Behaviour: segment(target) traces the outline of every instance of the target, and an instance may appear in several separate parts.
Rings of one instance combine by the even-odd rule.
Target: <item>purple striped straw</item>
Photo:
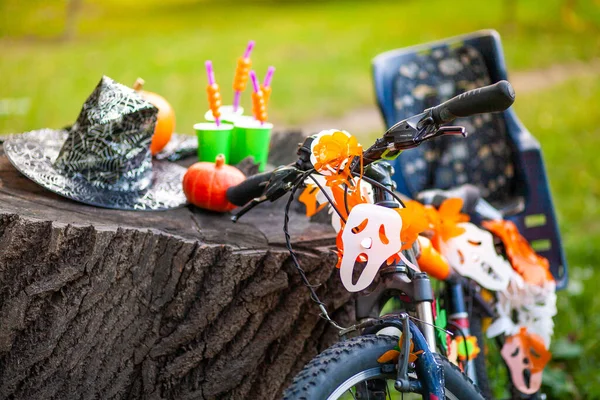
[[[271,66],[269,66],[263,84],[264,87],[269,87],[271,84],[272,78],[275,71],[275,67]]]
[[[205,65],[208,78],[208,82],[211,86],[215,84],[215,79],[212,61],[209,60],[205,62]],[[217,126],[220,126],[220,118],[218,118],[214,116],[214,111],[213,113],[213,117],[215,117],[215,118],[215,122]]]
[[[239,106],[241,97],[241,92],[236,90],[234,93],[233,107],[233,111],[236,112]],[[251,40],[252,41],[249,41],[246,49],[244,53],[243,58],[249,58],[255,44],[255,41]]]

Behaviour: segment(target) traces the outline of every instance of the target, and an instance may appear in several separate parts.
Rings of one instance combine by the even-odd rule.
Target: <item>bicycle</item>
[[[274,201],[290,192],[285,208],[284,233],[291,258],[325,319],[339,329],[340,337],[357,332],[359,336],[338,343],[316,357],[299,373],[284,394],[285,399],[339,399],[348,394],[355,398],[385,399],[393,394],[386,380],[392,380],[394,389],[402,393],[417,393],[428,399],[459,398],[464,399],[482,399],[482,395],[472,381],[438,352],[433,307],[434,297],[429,277],[418,269],[416,233],[406,231],[412,241],[401,240],[402,219],[396,209],[407,208],[393,190],[390,167],[374,162],[397,156],[401,151],[416,147],[421,143],[445,135],[466,135],[464,127],[442,126],[458,117],[487,112],[503,111],[514,102],[514,92],[508,82],[502,81],[494,85],[470,91],[396,124],[364,152],[351,143],[342,143],[348,151],[335,154],[339,149],[334,146],[332,159],[327,159],[326,139],[334,144],[336,132],[307,138],[298,151],[299,158],[295,163],[253,176],[227,191],[229,202],[242,207],[232,218],[234,222],[263,201]],[[339,266],[343,285],[354,293],[370,288],[377,276],[379,280],[368,294],[357,297],[356,315],[358,323],[345,329],[333,322],[300,266],[293,250],[288,232],[289,212],[295,193],[316,170],[328,177],[328,183],[337,183],[334,198],[327,199],[340,218],[342,228],[338,236]],[[404,311],[375,316],[389,298],[398,298],[405,307]],[[374,204],[357,204],[363,180],[372,185]],[[354,269],[357,264],[363,271]],[[392,332],[395,336],[383,334]]]

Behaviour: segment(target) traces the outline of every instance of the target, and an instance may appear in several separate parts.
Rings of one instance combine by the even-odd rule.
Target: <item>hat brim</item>
[[[64,130],[43,129],[12,136],[3,143],[4,151],[12,165],[28,178],[45,188],[57,194],[76,201],[99,207],[123,210],[135,210],[154,211],[170,209],[184,206],[187,201],[182,189],[182,182],[186,169],[173,163],[161,161],[153,161],[153,173],[152,184],[147,190],[140,192],[132,192],[108,190],[94,186],[83,178],[78,176],[70,177],[55,169],[53,165],[67,137],[68,133]]]

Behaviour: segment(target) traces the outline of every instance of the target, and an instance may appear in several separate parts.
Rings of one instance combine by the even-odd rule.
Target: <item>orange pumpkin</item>
[[[231,204],[226,197],[226,192],[228,188],[236,185],[244,181],[246,177],[241,171],[234,167],[225,164],[224,156],[220,154],[216,158],[215,163],[205,162],[198,162],[189,167],[183,179],[183,190],[189,202],[199,207],[213,211],[224,212],[234,209],[235,205]]]
[[[154,155],[161,151],[167,144],[170,140],[175,129],[175,117],[173,109],[169,103],[161,96],[155,93],[142,90],[144,82],[141,78],[138,78],[133,87],[134,90],[138,91],[142,98],[143,98],[158,108],[157,120],[150,148],[152,155]]]

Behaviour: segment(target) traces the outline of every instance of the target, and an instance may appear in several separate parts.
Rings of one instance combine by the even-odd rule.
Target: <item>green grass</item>
[[[84,0],[75,41],[65,42],[50,40],[59,36],[63,28],[65,16],[65,0],[2,0],[0,4],[0,45],[2,49],[0,60],[0,99],[27,99],[29,107],[24,115],[3,115],[0,106],[0,133],[28,130],[45,126],[58,127],[74,122],[82,103],[104,73],[120,82],[131,85],[139,75],[146,80],[148,90],[160,93],[170,101],[176,110],[179,131],[190,133],[192,125],[200,119],[206,109],[204,60],[212,58],[225,101],[232,101],[231,84],[236,59],[242,52],[249,38],[258,41],[253,56],[254,66],[261,78],[269,65],[277,66],[269,115],[277,123],[299,123],[319,117],[340,115],[345,111],[373,102],[369,61],[378,53],[391,49],[460,34],[484,28],[495,28],[502,32],[509,70],[534,68],[575,59],[586,59],[600,55],[600,37],[597,33],[600,22],[600,8],[587,1],[580,5],[582,23],[575,28],[564,25],[560,11],[561,0],[535,1],[519,1],[514,28],[506,27],[503,0],[493,0],[484,2],[431,0],[426,3],[415,1],[270,1],[248,2],[185,0],[166,1],[150,0]],[[247,94],[244,99],[247,107],[249,98]]]

